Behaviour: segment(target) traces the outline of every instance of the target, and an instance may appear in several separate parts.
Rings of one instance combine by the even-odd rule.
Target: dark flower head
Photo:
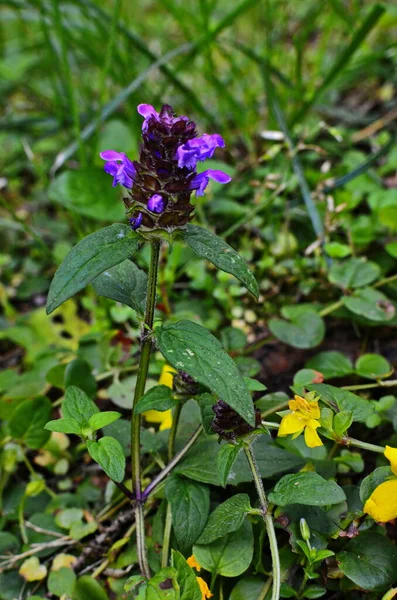
[[[222,184],[230,182],[231,178],[225,172],[210,169],[198,174],[196,169],[197,163],[212,157],[217,147],[224,147],[224,141],[219,134],[204,134],[198,138],[195,123],[185,116],[176,117],[171,106],[165,104],[158,113],[152,105],[140,104],[137,112],[144,117],[142,128],[142,143],[140,148],[139,161],[132,162],[125,154],[109,150],[99,153],[105,161],[105,171],[113,176],[113,186],[120,184],[129,190],[129,197],[124,200],[127,210],[131,216],[130,222],[133,229],[141,228],[143,232],[161,229],[170,232],[184,225],[191,220],[194,207],[190,202],[191,192],[195,191],[197,196],[203,195],[210,179]]]
[[[219,400],[212,408],[215,416],[211,425],[212,430],[225,440],[234,440],[251,432],[254,428],[245,422],[243,418],[226,403],[222,400]],[[261,414],[259,410],[255,408],[255,423],[257,428],[261,422]]]

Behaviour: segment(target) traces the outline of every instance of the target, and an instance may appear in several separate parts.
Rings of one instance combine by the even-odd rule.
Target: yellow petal
[[[309,411],[309,403],[303,398],[297,395],[295,395],[293,400],[289,401],[289,408],[294,411],[302,410],[303,411]]]
[[[188,565],[192,568],[195,568],[199,573],[201,569],[201,566],[196,559],[194,555],[191,555],[187,560]]]
[[[306,419],[302,418],[300,414],[296,412],[292,412],[292,413],[282,418],[278,432],[278,436],[284,436],[289,434],[293,434],[302,431],[306,423]]]
[[[197,581],[199,585],[202,595],[202,600],[205,600],[212,597],[213,595],[204,579],[200,577],[196,577]]]
[[[320,417],[320,409],[317,401],[313,401],[309,403],[311,416],[314,419],[319,419]]]
[[[167,364],[163,366],[161,374],[159,379],[159,383],[160,385],[164,385],[172,389],[173,385],[173,378],[176,371],[174,368]]]
[[[323,445],[323,443],[320,438],[316,431],[316,427],[319,426],[314,427],[307,425],[305,429],[304,436],[305,441],[306,445],[310,448],[313,448],[318,447]],[[311,421],[311,423],[316,423],[315,421]]]
[[[172,422],[172,410],[170,409],[164,412],[153,410],[146,411],[143,415],[146,420],[151,423],[160,423],[160,431],[166,430],[171,428]]]
[[[391,469],[394,474],[397,475],[397,448],[389,447],[391,446],[386,446],[385,449],[384,454],[385,456],[390,462]]]
[[[375,520],[381,522],[386,522],[397,518],[397,479],[393,479],[384,482],[375,489],[364,505],[364,511],[368,514]]]

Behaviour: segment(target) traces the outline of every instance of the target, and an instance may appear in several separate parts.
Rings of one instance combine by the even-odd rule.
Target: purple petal
[[[232,178],[226,173],[222,171],[218,170],[208,169],[209,170],[205,171],[206,175],[210,178],[219,183],[224,184],[228,183],[230,182]]]
[[[152,196],[151,197],[148,202],[148,208],[151,212],[158,213],[158,214],[163,212],[165,207],[165,203],[163,198],[160,194],[156,194]]]
[[[196,196],[202,196],[209,182],[209,179],[212,179],[217,182],[223,184],[229,183],[231,181],[231,177],[225,173],[219,170],[209,169],[197,175],[190,181],[190,188],[196,190]]]
[[[156,116],[157,118],[159,114],[152,105],[146,104],[139,104],[137,108],[137,112],[146,119],[150,118],[152,116]]]
[[[111,150],[106,150],[101,152],[100,151],[100,156],[103,160],[108,161],[116,161],[118,160],[123,161],[125,156],[125,154]]]
[[[129,221],[132,229],[135,230],[139,228],[142,223],[143,218],[142,213],[139,213],[136,218],[131,218]]]
[[[177,152],[178,166],[181,168],[185,167],[190,168],[195,168],[198,161],[203,161],[213,156],[214,152],[217,147],[224,147],[225,145],[223,138],[218,134],[208,135],[210,134],[204,134],[200,137],[195,138],[178,147]]]

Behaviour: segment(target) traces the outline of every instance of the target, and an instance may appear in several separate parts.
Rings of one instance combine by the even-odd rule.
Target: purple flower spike
[[[210,179],[211,179],[221,184],[225,184],[231,182],[231,177],[222,171],[218,170],[209,169],[197,175],[190,181],[190,188],[196,190],[196,196],[203,196]]]
[[[138,229],[142,223],[143,218],[142,213],[139,213],[137,217],[135,218],[130,218],[129,223],[130,221],[131,228],[134,230]]]
[[[156,195],[151,196],[148,202],[148,209],[152,212],[157,213],[159,214],[163,212],[165,207],[165,203],[163,197],[158,194],[154,194]]]
[[[142,131],[146,131],[148,127],[148,122],[151,117],[154,117],[158,122],[159,118],[159,113],[155,110],[153,106],[148,104],[139,104],[137,108],[137,111],[140,115],[144,117],[144,121],[142,125]]]
[[[113,176],[113,187],[120,184],[127,188],[132,188],[134,176],[135,176],[136,170],[131,160],[124,153],[120,153],[112,150],[107,150],[100,153],[101,158],[106,161],[104,168],[105,172]]]
[[[225,145],[223,138],[218,134],[209,135],[204,133],[201,137],[197,137],[190,140],[184,144],[178,147],[177,152],[178,165],[180,168],[185,167],[192,169],[194,169],[198,161],[203,161],[213,156],[214,152],[217,147],[224,147]]]

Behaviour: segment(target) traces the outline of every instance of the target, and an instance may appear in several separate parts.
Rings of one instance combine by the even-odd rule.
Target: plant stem
[[[256,488],[260,503],[262,516],[265,524],[269,542],[272,560],[272,567],[273,583],[271,600],[279,600],[280,596],[281,576],[281,569],[276,536],[272,517],[268,510],[268,504],[262,480],[251,445],[249,446],[245,446],[244,450],[252,473]]]
[[[131,431],[131,460],[133,492],[135,496],[135,512],[137,547],[138,556],[140,569],[143,576],[150,578],[150,571],[146,556],[145,537],[141,480],[140,451],[140,438],[141,416],[134,413],[134,408],[144,393],[148,371],[152,340],[150,333],[153,326],[156,295],[156,291],[160,246],[158,241],[151,242],[151,258],[148,276],[147,296],[146,303],[144,323],[144,327],[142,332],[141,351],[136,384],[132,408]]]
[[[321,310],[318,314],[321,317],[327,316],[329,314],[337,310],[343,306],[343,302],[344,301],[340,300],[328,306]]]
[[[385,450],[385,448],[381,446],[365,442],[346,436],[339,442],[341,445],[349,447],[352,446],[378,453],[383,454]]]
[[[167,465],[152,481],[142,493],[142,502],[145,502],[159,484],[166,478],[169,473],[180,461],[185,455],[195,442],[200,436],[203,431],[203,427],[201,424],[196,430],[191,437],[186,443],[184,447],[179,451]]]
[[[392,387],[397,386],[397,381],[395,378],[394,380],[378,381],[376,383],[360,384],[358,385],[344,386],[340,389],[353,391],[356,390],[360,390],[371,389],[381,387]]]
[[[266,582],[257,599],[258,600],[266,600],[267,594],[270,589],[272,584],[273,578],[272,576],[269,576]]]

